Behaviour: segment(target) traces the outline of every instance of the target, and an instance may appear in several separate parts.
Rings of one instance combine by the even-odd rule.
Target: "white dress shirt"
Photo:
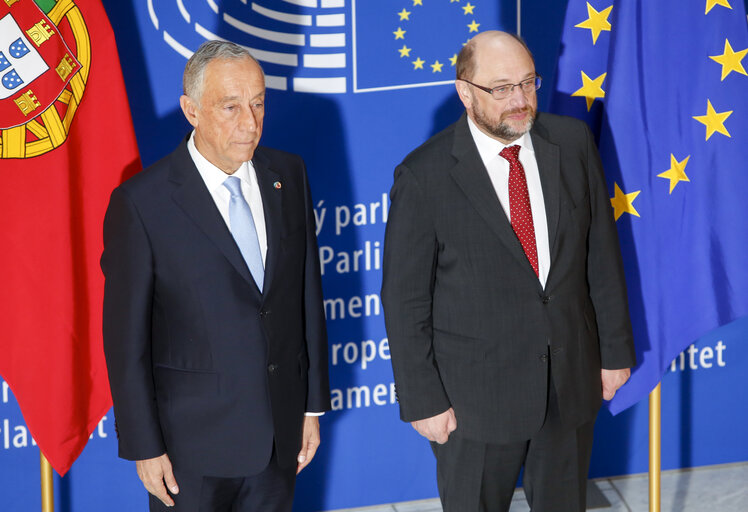
[[[189,153],[227,226],[231,229],[229,215],[230,191],[223,184],[229,175],[208,161],[197,149],[194,142],[194,131],[187,143]],[[267,236],[262,199],[255,170],[252,161],[243,163],[231,176],[239,177],[241,184],[241,191],[251,210],[257,234],[264,267],[267,253]]]
[[[506,147],[514,145],[520,145],[519,159],[525,171],[534,227],[538,257],[538,277],[542,287],[545,288],[550,265],[550,253],[546,213],[539,171],[530,135],[526,133],[521,137],[510,144],[506,145],[482,132],[468,116],[468,125],[474,141],[502,207],[507,217],[511,223],[509,199],[509,162],[498,154]]]

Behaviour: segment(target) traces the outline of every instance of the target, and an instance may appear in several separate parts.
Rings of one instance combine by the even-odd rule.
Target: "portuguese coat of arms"
[[[73,0],[0,0],[0,158],[28,158],[44,154],[64,143],[85,89],[91,61],[91,44],[83,16]]]

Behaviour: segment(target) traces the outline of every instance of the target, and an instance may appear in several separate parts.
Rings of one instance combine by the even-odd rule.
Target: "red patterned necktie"
[[[537,250],[535,233],[525,171],[518,158],[520,148],[519,144],[504,148],[499,155],[506,159],[510,164],[509,181],[509,197],[511,224],[536,275],[539,275]]]

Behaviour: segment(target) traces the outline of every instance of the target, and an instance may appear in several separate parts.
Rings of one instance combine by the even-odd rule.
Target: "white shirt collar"
[[[509,146],[518,145],[521,147],[521,152],[525,149],[534,153],[531,137],[529,132],[525,133],[521,137],[507,145],[487,135],[478,128],[469,116],[467,118],[469,128],[481,158],[485,162],[489,161],[494,158],[505,148]]]
[[[208,189],[212,193],[221,188],[229,175],[224,172],[206,159],[197,149],[194,142],[194,130],[188,140],[187,145],[189,153]],[[250,166],[254,169],[253,165],[251,161],[246,161],[230,176],[236,176],[246,184],[251,185],[250,171],[249,170]]]

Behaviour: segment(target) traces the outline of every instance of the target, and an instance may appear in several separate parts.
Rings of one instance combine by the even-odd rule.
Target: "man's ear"
[[[195,103],[190,97],[186,95],[182,95],[180,98],[180,106],[186,119],[193,127],[197,127],[198,123],[198,117],[197,112],[199,108]]]
[[[456,80],[455,85],[458,95],[466,110],[470,111],[472,107],[472,94],[469,88],[469,84],[467,82],[460,80]]]

